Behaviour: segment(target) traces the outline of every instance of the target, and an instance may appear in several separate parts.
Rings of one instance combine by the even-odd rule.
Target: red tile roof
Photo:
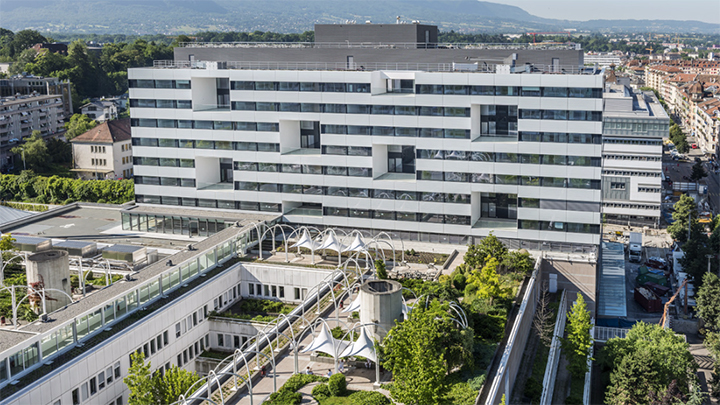
[[[70,142],[110,143],[131,140],[131,135],[130,118],[122,119],[108,121],[98,125],[90,130],[72,139]]]

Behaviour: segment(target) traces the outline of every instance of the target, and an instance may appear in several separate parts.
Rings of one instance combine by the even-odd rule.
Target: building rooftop
[[[603,114],[604,117],[613,118],[638,118],[659,119],[668,120],[669,118],[666,111],[652,92],[634,90],[625,85],[608,83],[603,94],[604,105]]]
[[[125,119],[111,120],[98,125],[86,132],[70,140],[70,142],[95,143],[111,143],[123,141],[127,141],[131,139],[131,135],[130,118]]]
[[[30,102],[41,101],[58,98],[63,96],[58,94],[56,95],[28,95],[0,98],[0,105],[7,106],[26,103]]]

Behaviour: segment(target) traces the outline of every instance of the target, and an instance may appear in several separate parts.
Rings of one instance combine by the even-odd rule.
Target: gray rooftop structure
[[[601,250],[600,277],[598,285],[597,313],[598,317],[627,317],[627,305],[625,287],[625,264],[624,247],[622,243],[606,242],[602,242]]]
[[[221,43],[216,42],[198,43],[185,43],[174,49],[174,62],[216,61],[225,62],[236,61],[227,68],[254,68],[252,64],[269,63],[290,63],[300,70],[303,63],[318,64],[328,64],[327,70],[377,70],[392,69],[392,65],[406,66],[405,70],[435,70],[438,65],[476,63],[482,66],[508,65],[523,66],[527,64],[546,71],[548,66],[558,66],[557,71],[577,71],[583,66],[584,54],[578,44],[448,44],[437,43],[437,27],[418,24],[338,24],[334,25],[315,25],[316,37],[314,43],[253,43],[249,42]],[[276,65],[272,69],[282,69]]]

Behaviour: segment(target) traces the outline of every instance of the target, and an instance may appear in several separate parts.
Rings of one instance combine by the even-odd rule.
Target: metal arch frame
[[[391,244],[393,244],[393,251],[395,251],[394,246],[394,240],[387,232],[383,231],[381,231],[374,236],[373,239],[379,239],[384,236],[388,239]],[[398,238],[401,244],[401,262],[403,263],[405,262],[404,255],[404,242],[402,238]],[[396,260],[395,256],[394,258],[393,256],[394,261]]]
[[[268,335],[268,334],[263,331],[259,331],[253,338],[255,341],[255,351],[260,354],[259,345],[259,336],[261,333],[263,338],[264,337],[267,342],[269,347],[272,355],[276,349],[273,349],[272,345],[272,341]],[[277,374],[275,356],[269,357],[273,370],[273,392],[277,391]],[[256,356],[256,369],[260,370],[259,360],[259,356]],[[249,338],[248,342],[251,340]]]
[[[13,315],[13,321],[14,329],[18,328],[17,310],[20,305],[27,297],[29,302],[29,294],[27,294],[16,303],[15,288],[21,288],[33,290],[34,293],[40,295],[41,293],[42,307],[42,315],[47,314],[46,309],[46,297],[45,290],[53,291],[57,291],[62,293],[69,297],[71,303],[74,302],[71,296],[65,292],[61,290],[52,288],[46,289],[44,288],[40,290],[34,288],[29,285],[13,285],[9,286],[4,286],[0,287],[0,291],[9,290],[11,294],[11,300]]]
[[[94,265],[87,270],[87,276],[83,269],[83,259],[80,255],[75,257],[69,257],[67,262],[72,263],[73,261],[77,261],[79,265],[78,272],[78,278],[82,288],[83,299],[86,295],[86,277],[91,273],[93,273]],[[110,266],[109,262],[106,258],[105,260],[108,266],[107,269],[102,268],[105,274],[106,278],[106,288],[109,284],[110,272]]]
[[[27,252],[22,252],[14,254],[11,258],[6,261],[2,259],[2,252],[16,252],[14,251],[0,251],[0,262],[2,262],[2,266],[0,268],[0,286],[4,286],[4,271],[7,265],[11,264],[14,259],[19,258],[24,259],[19,263],[24,266],[27,266],[27,259],[28,255]]]
[[[451,319],[464,329],[469,327],[469,325],[465,311],[462,309],[456,301],[444,301],[449,304],[449,308],[457,315],[455,316],[451,315]],[[434,296],[430,294],[424,294],[416,297],[416,306],[420,299],[425,297],[425,309],[427,309],[429,305],[429,299]],[[412,292],[415,294],[411,289],[403,288]],[[441,298],[435,297],[439,300]]]
[[[301,341],[296,338],[295,332],[292,326],[292,321],[290,320],[290,316],[281,313],[271,322],[264,327],[262,331],[265,332],[267,328],[274,324],[277,329],[277,333],[283,336],[291,342],[293,346],[294,358],[294,372],[299,373],[298,360],[298,353],[299,345]],[[282,321],[286,321],[291,333],[291,337],[282,332],[279,331],[279,326]],[[301,333],[306,328],[312,325],[303,315],[292,315],[295,317],[305,322],[301,328]]]
[[[217,375],[214,370],[210,370],[208,373],[207,386],[208,397],[212,397],[212,383],[213,379],[210,377],[214,377],[214,379],[217,383],[218,385],[218,389],[220,393],[221,403],[223,404],[225,403],[223,390],[222,389],[222,384],[221,384]]]
[[[379,346],[379,342],[375,339],[373,339],[373,344],[376,355],[376,385],[380,385],[380,376],[379,365],[380,361],[379,354],[380,353]],[[343,340],[349,333],[358,328],[372,325],[381,329],[385,332],[386,336],[389,332],[389,331],[377,323],[366,323],[364,324],[360,322],[356,322],[353,327],[349,329],[343,337]]]
[[[293,228],[288,225],[282,224],[276,224],[264,231],[262,235],[258,240],[263,240],[268,232],[272,233],[272,238],[273,248],[271,253],[275,252],[275,246],[276,232],[276,228],[279,228],[283,236],[283,240],[285,244],[286,262],[289,262],[287,248],[287,238],[283,229],[283,227],[288,227],[291,229]],[[260,243],[259,248],[259,258],[263,261],[262,254],[262,246]]]

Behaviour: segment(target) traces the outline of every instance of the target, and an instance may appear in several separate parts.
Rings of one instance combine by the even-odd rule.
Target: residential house
[[[73,153],[73,171],[78,173],[81,178],[92,179],[116,179],[129,178],[133,176],[130,124],[129,119],[120,119],[103,123],[71,140]]]

